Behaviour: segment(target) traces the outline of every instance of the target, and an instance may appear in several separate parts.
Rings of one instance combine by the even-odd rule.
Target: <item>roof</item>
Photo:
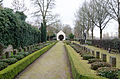
[[[62,30],[57,33],[58,34],[65,34]]]

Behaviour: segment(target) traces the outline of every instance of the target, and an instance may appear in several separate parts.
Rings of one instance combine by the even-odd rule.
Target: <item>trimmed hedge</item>
[[[88,44],[91,45],[98,47],[103,48],[107,50],[109,49],[107,48],[110,48],[114,50],[118,50],[114,52],[119,52],[120,54],[120,39],[112,39],[114,40],[108,39],[104,39],[106,40],[87,40]],[[92,43],[89,43],[90,42]]]
[[[0,72],[0,79],[13,79],[17,74],[18,76],[18,73],[25,69],[27,66],[33,62],[38,58],[44,53],[50,49],[50,48],[56,44],[57,43],[53,43],[43,48],[42,49],[35,52],[27,56],[14,64],[11,65],[1,71]]]
[[[76,57],[78,56],[74,57],[76,56],[73,54],[77,54],[74,49],[71,49],[73,48],[65,44],[66,51],[67,51],[70,63],[72,72],[73,79],[106,79],[106,78],[95,75],[96,74],[91,75],[90,71],[89,74],[81,73],[80,64],[81,64],[78,60],[80,59]],[[86,72],[87,72],[87,71],[86,70]]]
[[[12,45],[14,49],[15,48],[23,47],[35,44],[40,43],[41,33],[39,29],[34,27],[27,23],[26,23],[25,19],[28,17],[22,12],[17,12],[19,11],[14,12],[12,9],[6,8],[2,8],[4,9],[0,9],[0,43],[4,45],[5,47],[9,45]]]
[[[10,65],[18,61],[17,60],[16,58],[9,58],[7,59],[1,59],[0,62],[4,62],[9,64]]]

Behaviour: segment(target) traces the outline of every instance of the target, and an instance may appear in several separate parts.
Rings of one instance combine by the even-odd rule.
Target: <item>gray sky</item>
[[[82,3],[86,0],[56,0],[56,5],[54,9],[53,8],[53,12],[59,14],[60,16],[60,18],[63,24],[69,24],[73,29],[74,25],[74,21],[75,19],[74,15],[76,11],[77,11],[80,6],[82,6]],[[106,27],[103,31],[103,33],[109,33],[111,35],[116,35],[118,26],[118,23],[113,20],[106,26]],[[9,0],[9,3],[8,0],[3,0],[3,3],[4,7],[9,7],[10,8],[12,6],[11,3],[13,0]],[[96,27],[94,31],[94,35],[97,37],[99,37],[99,29]],[[30,0],[25,0],[27,7],[30,7],[31,5]],[[28,19],[30,19],[30,16],[27,14],[31,14],[28,12],[25,14],[28,15]],[[30,9],[29,11],[31,11]]]

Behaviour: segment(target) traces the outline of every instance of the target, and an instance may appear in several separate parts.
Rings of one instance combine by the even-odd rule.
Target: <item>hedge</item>
[[[17,49],[15,48],[23,47],[35,44],[40,43],[41,33],[39,29],[34,27],[31,25],[25,22],[25,20],[27,16],[23,14],[25,13],[21,12],[16,11],[15,13],[12,9],[6,8],[2,8],[4,9],[0,9],[0,44],[4,45],[5,47],[9,45],[13,45],[14,48]]]
[[[24,69],[38,58],[44,53],[48,50],[54,45],[57,43],[53,43],[49,45],[31,54],[27,56],[21,60],[17,62],[16,63],[9,66],[1,71],[0,72],[0,79],[13,79],[17,74],[18,76],[18,72],[19,73],[24,70]]]
[[[107,50],[109,49],[107,48],[115,49],[113,50],[118,50],[119,54],[120,52],[120,39],[110,39],[96,40],[91,40],[87,39],[86,43],[90,45],[98,47],[103,48]],[[79,40],[81,44],[85,44],[84,43],[83,39],[81,39]]]
[[[77,57],[80,57],[75,54],[77,54],[74,49],[73,50],[71,46],[70,48],[70,46],[65,44],[66,51],[67,51],[70,63],[72,72],[73,79],[106,79],[106,78],[95,75],[97,74],[92,74],[89,72],[89,74],[85,74],[88,73],[88,72],[84,70],[82,69],[87,69],[86,68],[82,68],[81,65],[82,64],[84,63],[80,63],[80,59],[79,61],[80,58]],[[82,70],[86,72],[86,73],[82,73]]]

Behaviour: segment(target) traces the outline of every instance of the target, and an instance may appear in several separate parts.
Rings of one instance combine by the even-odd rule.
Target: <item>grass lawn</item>
[[[86,47],[87,47],[95,51],[100,51],[100,53],[107,54],[107,62],[109,62],[110,55],[111,56],[115,56],[117,60],[117,62],[116,67],[119,68],[120,68],[120,54],[116,54],[108,53],[108,51],[101,48],[100,48],[93,46],[86,45]],[[75,42],[75,41],[73,42],[78,43],[80,42]]]
[[[68,55],[71,57],[71,61],[73,61],[74,66],[77,70],[77,72],[81,75],[90,77],[90,79],[91,79],[95,78],[93,79],[107,79],[96,75],[96,71],[92,70],[91,71],[91,67],[90,69],[91,65],[87,63],[89,62],[86,60],[82,60],[82,57],[77,53],[76,52],[73,48],[67,45],[66,47],[68,51]],[[91,77],[92,77],[92,78],[91,78]]]

